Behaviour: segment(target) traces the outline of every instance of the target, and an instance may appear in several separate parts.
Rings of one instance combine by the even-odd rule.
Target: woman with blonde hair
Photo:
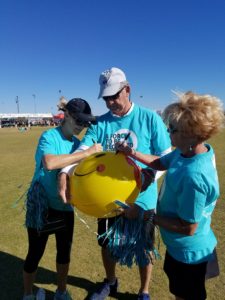
[[[219,195],[219,185],[213,148],[206,141],[220,131],[224,125],[224,111],[221,101],[215,97],[208,95],[199,95],[192,92],[178,94],[178,101],[167,106],[163,114],[164,120],[168,127],[172,144],[176,148],[170,153],[162,157],[143,154],[130,148],[126,144],[118,145],[118,150],[156,170],[167,170],[158,199],[157,211],[153,222],[160,227],[161,236],[166,246],[166,252],[164,264],[164,270],[168,277],[170,292],[175,295],[177,300],[206,300],[205,279],[219,274],[215,248],[217,244],[216,238],[211,228],[211,217]],[[129,209],[123,213],[129,218]]]
[[[27,227],[29,246],[28,253],[25,260],[23,273],[24,291],[23,300],[44,299],[44,290],[40,288],[35,298],[33,294],[33,285],[37,269],[39,262],[43,255],[50,234],[55,234],[57,255],[56,254],[57,289],[53,300],[68,300],[72,299],[66,289],[74,227],[74,215],[73,208],[70,204],[64,203],[58,193],[57,181],[60,170],[67,165],[76,163],[88,156],[94,153],[102,151],[102,145],[96,144],[84,151],[80,152],[73,152],[78,148],[80,141],[75,135],[79,135],[83,129],[96,121],[96,117],[93,116],[88,102],[80,98],[74,98],[67,102],[63,97],[58,106],[60,110],[64,111],[64,118],[62,122],[58,127],[47,130],[40,137],[35,156],[36,165],[34,175],[27,196],[26,227]]]

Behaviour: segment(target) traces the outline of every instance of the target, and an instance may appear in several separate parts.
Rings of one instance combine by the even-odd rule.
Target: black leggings
[[[57,251],[56,262],[60,264],[68,264],[70,261],[70,255],[73,237],[74,223],[74,213],[71,211],[67,211],[65,212],[58,212],[61,217],[63,216],[66,225],[64,229],[54,232],[56,240],[56,247]],[[40,234],[37,230],[32,228],[27,228],[28,235],[29,247],[27,256],[24,265],[24,271],[28,273],[32,273],[37,270],[38,264],[44,253],[45,248],[49,237],[49,233],[42,233]],[[58,213],[54,209],[54,214]]]

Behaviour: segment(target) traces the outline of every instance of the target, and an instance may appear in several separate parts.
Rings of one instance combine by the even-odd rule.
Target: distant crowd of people
[[[57,120],[49,120],[43,119],[27,121],[29,120],[22,121],[20,120],[13,120],[7,119],[9,120],[1,120],[0,123],[0,128],[8,128],[12,127],[21,128],[29,128],[33,126],[57,126],[59,125],[61,121]]]

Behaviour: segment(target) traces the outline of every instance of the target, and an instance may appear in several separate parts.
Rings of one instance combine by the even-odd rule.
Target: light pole
[[[19,109],[19,100],[17,95],[15,101],[17,105],[17,112],[19,115],[20,110]]]
[[[34,94],[32,95],[34,99],[34,112],[36,115],[36,95]]]

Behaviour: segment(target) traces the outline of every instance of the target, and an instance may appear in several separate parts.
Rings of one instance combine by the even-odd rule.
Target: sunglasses
[[[89,127],[91,124],[92,123],[88,121],[84,121],[79,119],[75,119],[75,121],[78,126],[85,127]]]
[[[167,127],[167,132],[171,134],[173,134],[179,131],[179,130],[173,127],[173,125],[169,124],[168,129]]]
[[[114,95],[110,96],[106,96],[102,97],[105,102],[106,100],[106,102],[110,100],[113,101],[117,100],[118,99],[120,94],[124,88],[121,89],[121,90]]]

